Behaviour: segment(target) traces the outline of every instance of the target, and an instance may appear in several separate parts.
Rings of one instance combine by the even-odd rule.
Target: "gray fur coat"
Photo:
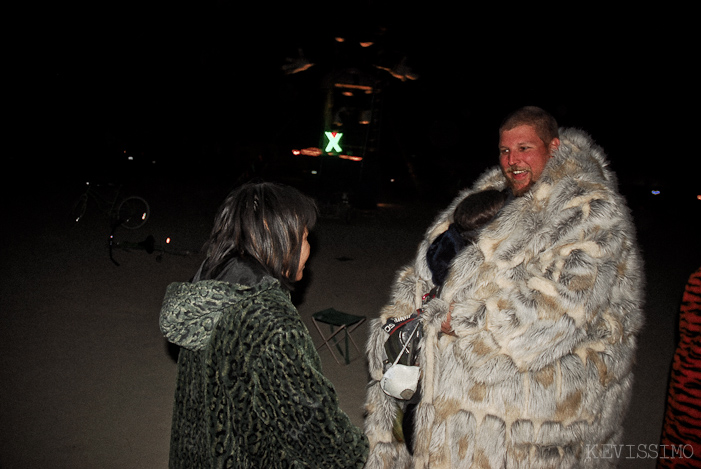
[[[368,349],[371,378],[366,401],[367,415],[365,427],[371,446],[367,469],[408,467],[427,468],[605,467],[617,461],[600,457],[606,446],[622,444],[622,423],[631,394],[637,335],[642,325],[643,269],[632,219],[603,152],[588,135],[576,129],[563,129],[560,136],[562,144],[531,191],[509,203],[481,232],[476,243],[465,248],[454,260],[440,298],[429,302],[422,316],[424,334],[420,351],[422,399],[418,408],[413,459],[391,433],[399,402],[383,393],[378,382],[383,375],[384,342],[388,336],[380,327],[388,317],[408,315],[420,306],[421,296],[432,288],[431,275],[425,260],[429,245],[451,222],[454,209],[465,196],[480,190],[507,187],[499,167],[486,171],[470,189],[464,190],[428,229],[414,263],[399,271],[389,303],[372,323]],[[440,328],[450,308],[455,336],[440,334]]]

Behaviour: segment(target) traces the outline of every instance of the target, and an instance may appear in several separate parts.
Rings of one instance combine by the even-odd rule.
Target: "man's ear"
[[[549,146],[550,154],[552,157],[553,155],[553,153],[559,148],[560,144],[561,143],[559,138],[555,137],[557,138],[552,139]]]

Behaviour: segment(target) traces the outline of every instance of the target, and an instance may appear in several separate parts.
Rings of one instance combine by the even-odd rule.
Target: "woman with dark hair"
[[[428,248],[426,260],[432,275],[432,279],[438,290],[442,288],[449,271],[452,262],[456,255],[466,246],[475,242],[480,228],[492,220],[507,202],[509,195],[508,191],[484,190],[469,195],[457,206],[453,214],[453,221],[445,232],[439,235]]]
[[[180,346],[170,449],[170,467],[194,468],[215,467],[260,468],[291,467],[347,468],[363,466],[368,450],[367,439],[340,408],[333,385],[322,375],[320,360],[307,329],[289,298],[292,285],[301,279],[309,253],[308,234],[316,222],[317,208],[312,200],[291,187],[269,183],[247,184],[233,191],[220,207],[207,247],[207,257],[191,282],[171,284],[167,290],[160,317],[161,330],[168,340]]]
[[[315,225],[318,209],[313,201],[292,187],[270,183],[259,183],[246,185],[231,192],[220,207],[207,247],[207,258],[203,266],[205,278],[215,278],[226,270],[227,265],[246,257],[253,259],[284,286],[291,291],[294,282],[301,280],[303,267],[309,255],[309,245],[306,239],[308,233]]]

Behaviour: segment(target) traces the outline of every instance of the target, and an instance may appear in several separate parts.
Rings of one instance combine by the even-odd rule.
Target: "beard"
[[[513,178],[512,170],[510,169],[504,172],[507,184],[515,197],[519,197],[524,195],[532,188],[535,183],[533,179],[531,173],[527,182],[524,184],[517,181]]]
[[[529,192],[534,184],[534,182],[529,182],[526,186],[515,187],[513,184],[509,183],[510,189],[511,187],[512,192],[515,197],[520,197],[524,195]]]

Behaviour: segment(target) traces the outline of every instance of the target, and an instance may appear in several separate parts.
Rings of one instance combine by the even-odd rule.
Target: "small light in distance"
[[[660,191],[658,190],[653,190],[651,191],[652,195],[660,195]]]
[[[165,244],[170,244],[171,240],[170,236],[169,238],[168,236],[165,241],[167,243]]]

